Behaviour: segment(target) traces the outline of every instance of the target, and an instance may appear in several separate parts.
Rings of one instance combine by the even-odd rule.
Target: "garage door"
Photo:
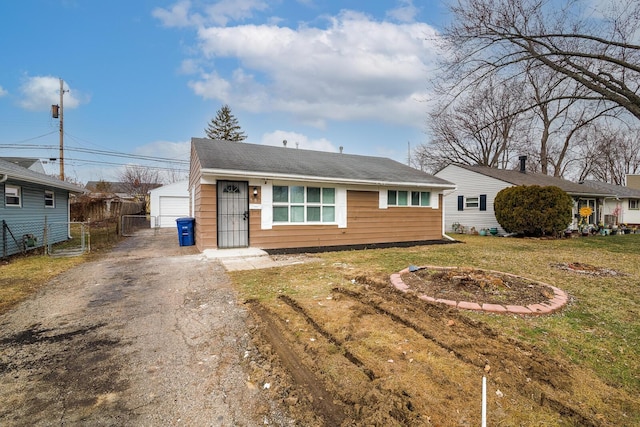
[[[189,216],[189,197],[165,196],[159,196],[159,218],[158,220],[160,227],[176,227],[176,218],[185,217]]]

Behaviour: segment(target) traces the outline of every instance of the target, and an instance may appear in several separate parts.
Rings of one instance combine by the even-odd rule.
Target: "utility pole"
[[[60,78],[60,101],[59,116],[60,120],[59,135],[59,141],[60,145],[59,154],[60,176],[60,180],[64,181],[65,178],[64,173],[64,130],[63,113],[63,99],[64,91],[63,87],[64,83],[62,78]]]

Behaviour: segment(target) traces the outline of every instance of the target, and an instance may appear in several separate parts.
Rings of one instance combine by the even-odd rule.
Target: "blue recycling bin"
[[[190,246],[194,245],[195,241],[194,236],[194,227],[195,219],[190,217],[186,217],[182,218],[176,218],[178,233],[178,237],[180,246]]]

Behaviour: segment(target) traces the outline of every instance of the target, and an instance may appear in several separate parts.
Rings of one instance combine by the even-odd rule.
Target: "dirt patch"
[[[330,295],[312,297],[283,295],[267,308],[254,300],[250,305],[262,333],[253,336],[260,350],[270,362],[275,383],[272,387],[301,425],[323,426],[392,425],[435,426],[470,426],[479,424],[481,378],[486,376],[488,384],[488,420],[491,425],[512,425],[603,426],[628,425],[627,415],[638,402],[637,398],[605,384],[565,360],[558,359],[522,342],[515,337],[505,336],[449,307],[430,304],[396,290],[379,277],[361,275],[345,280],[346,286],[334,287]],[[531,284],[496,275],[510,286]],[[538,301],[545,296],[534,293],[530,296]],[[329,411],[336,413],[336,418],[328,418]]]
[[[551,264],[551,266],[558,269],[586,275],[607,277],[614,276],[625,276],[626,274],[622,272],[612,269],[601,267],[579,262],[572,262],[568,263],[561,263]]]
[[[536,281],[513,275],[476,269],[460,268],[422,268],[401,275],[402,281],[415,293],[432,297],[438,299],[494,304],[526,306],[550,300],[554,296],[554,292],[549,286]]]

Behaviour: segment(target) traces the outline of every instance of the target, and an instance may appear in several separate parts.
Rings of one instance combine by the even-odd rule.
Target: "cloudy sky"
[[[143,162],[148,157],[172,159],[148,164],[186,170],[189,148],[190,137],[204,137],[204,128],[223,104],[229,105],[251,143],[281,145],[284,138],[301,149],[336,151],[342,146],[347,153],[383,156],[406,162],[408,149],[426,141],[424,122],[430,99],[430,80],[436,73],[438,33],[448,18],[444,0],[189,0],[122,0],[100,1],[68,0],[24,0],[2,2],[0,9],[0,38],[3,42],[0,72],[0,156],[38,157],[47,160],[50,172],[56,173],[59,144],[59,120],[51,117],[51,105],[60,103],[60,77],[64,82],[65,175],[83,182],[90,180],[116,180],[123,164]]]

